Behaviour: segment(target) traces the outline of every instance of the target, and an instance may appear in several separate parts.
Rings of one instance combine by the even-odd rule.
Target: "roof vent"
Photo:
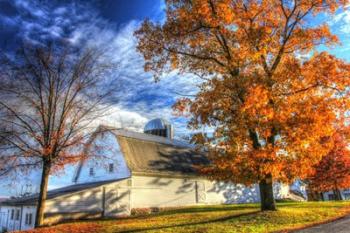
[[[165,137],[171,139],[173,139],[173,127],[169,122],[165,120],[160,118],[157,118],[150,121],[145,125],[144,129],[144,133],[159,136]]]

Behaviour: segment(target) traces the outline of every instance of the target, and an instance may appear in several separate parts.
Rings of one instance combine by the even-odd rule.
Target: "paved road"
[[[325,224],[320,225],[302,230],[298,231],[294,231],[297,233],[350,233],[350,215],[349,215],[344,218],[340,219],[336,221]]]

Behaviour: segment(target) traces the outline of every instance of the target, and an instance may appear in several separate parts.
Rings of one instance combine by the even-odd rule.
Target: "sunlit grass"
[[[41,232],[52,233],[75,232],[81,233],[90,232],[112,233],[113,232],[214,232],[272,232],[296,228],[326,221],[349,213],[350,209],[350,202],[342,201],[344,202],[312,202],[298,203],[294,202],[282,203],[278,203],[278,211],[259,212],[259,204],[222,205],[214,206],[199,206],[161,212],[161,213],[144,216],[133,217],[122,219],[108,220],[86,221],[62,224],[52,227],[33,231],[37,233]]]

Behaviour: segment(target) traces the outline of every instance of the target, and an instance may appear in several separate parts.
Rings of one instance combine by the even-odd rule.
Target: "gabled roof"
[[[94,182],[79,184],[64,187],[48,191],[47,194],[47,200],[52,199],[56,197],[73,193],[85,190],[90,188],[94,188],[107,184],[126,179],[124,177],[123,179],[107,180],[106,181]],[[38,194],[34,194],[29,196],[17,198],[13,198],[7,199],[1,202],[0,204],[7,205],[36,205],[38,198]]]
[[[193,144],[190,144],[184,141],[173,139],[171,139],[164,137],[150,134],[142,133],[135,132],[123,129],[117,129],[109,128],[109,131],[113,133],[117,136],[131,138],[143,141],[153,142],[155,143],[164,144],[175,147],[180,148],[189,148],[193,149],[195,148]]]
[[[207,157],[203,154],[196,151],[193,146],[183,142],[175,140],[171,140],[163,137],[145,134],[135,133],[130,134],[123,131],[118,130],[112,132],[117,135],[117,139],[128,166],[132,174],[153,175],[180,176],[197,176],[198,173],[195,167],[199,165],[204,165],[209,163]]]
[[[199,175],[195,167],[198,165],[204,165],[209,163],[207,157],[202,153],[197,152],[194,146],[185,142],[164,137],[118,129],[104,127],[100,127],[100,132],[112,132],[117,138],[121,151],[132,174],[164,176],[182,176],[180,177],[189,176],[197,176]],[[76,174],[74,181],[77,181],[84,162],[81,161]]]

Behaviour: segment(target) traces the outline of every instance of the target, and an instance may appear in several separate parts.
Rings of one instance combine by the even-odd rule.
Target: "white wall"
[[[108,216],[116,216],[120,214],[127,214],[130,212],[130,208],[129,189],[127,180],[121,180],[101,186],[94,188],[87,189],[79,192],[74,193],[61,196],[48,200],[45,207],[45,213],[73,213],[82,212],[97,213],[102,212],[105,208],[105,214]],[[104,197],[105,201],[102,201]]]
[[[340,193],[342,197],[342,200],[350,200],[350,189],[343,189],[345,190],[341,190]],[[324,192],[323,194],[325,202],[326,201],[332,200],[333,199],[329,199],[331,198],[329,197],[334,195],[333,191],[327,191],[329,192]]]
[[[131,210],[131,190],[130,192],[131,184],[131,180],[127,179],[105,186],[105,216],[112,217],[122,216],[125,215],[129,215]]]
[[[22,213],[22,218],[21,225],[22,223],[21,230],[28,230],[34,228],[36,212],[36,207],[34,206],[23,206]],[[26,215],[31,213],[32,215],[32,221],[30,225],[25,223]]]
[[[219,204],[224,203],[222,204],[241,203],[251,203],[258,202],[260,199],[259,193],[259,189],[258,185],[254,185],[250,187],[247,187],[241,184],[234,184],[222,182],[205,181],[205,185],[206,183],[207,202],[211,204]]]
[[[36,208],[33,206],[23,206],[23,208],[20,206],[16,207],[12,206],[1,206],[0,209],[1,216],[0,223],[0,230],[4,230],[6,229],[9,231],[24,230],[31,229],[34,227],[35,217],[35,212]],[[25,214],[27,213],[31,213],[33,214],[32,223],[31,225],[26,225],[25,222]],[[15,218],[11,219],[11,211],[14,210],[14,217]],[[19,211],[19,217],[17,220],[16,215],[17,211]]]
[[[246,186],[242,184],[236,184],[224,182],[220,182],[210,181],[205,181],[206,187],[207,202],[211,204],[217,204],[224,203],[222,204],[245,203],[253,203],[260,202],[260,194],[259,185],[255,184],[250,186]],[[280,199],[284,198],[288,195],[289,191],[289,186],[279,183],[274,183],[273,187],[274,191],[274,196],[276,199]]]
[[[290,190],[294,190],[300,193],[304,196],[305,200],[307,200],[307,197],[306,184],[305,184],[301,181],[299,180],[297,180],[290,185]]]
[[[195,181],[194,180],[175,178],[167,178],[144,176],[131,176],[132,183],[131,198],[131,208],[137,208],[160,207],[169,207],[190,205],[194,205],[196,201]]]
[[[170,207],[191,205],[200,204],[218,204],[241,203],[251,203],[260,201],[259,187],[256,185],[249,187],[239,184],[229,184],[222,182],[216,182],[203,179],[164,178],[160,177],[142,176],[132,176],[132,181],[131,202],[132,208],[163,207]],[[274,190],[275,198],[284,198],[288,195],[289,189],[288,185],[284,185],[277,183],[274,186]]]
[[[9,216],[10,208],[7,206],[0,206],[0,230],[8,229],[7,228],[8,222],[9,220]]]
[[[107,132],[102,135],[100,135],[95,139],[94,144],[91,148],[90,152],[92,157],[85,161],[80,172],[77,183],[95,182],[97,181],[110,180],[128,177],[130,176],[130,171],[120,150],[120,148],[116,138],[112,133]],[[108,169],[110,163],[114,164],[114,170],[111,174]],[[94,174],[92,177],[90,174],[90,168],[94,168]]]
[[[342,193],[343,200],[350,200],[350,189],[345,189],[343,191],[342,189],[341,195]]]
[[[18,219],[16,219],[16,213],[17,211],[21,211],[21,208],[19,207],[7,207],[6,209],[8,218],[7,223],[7,227],[6,227],[8,231],[11,231],[20,230],[20,219],[21,217],[20,214]],[[11,219],[11,211],[14,210],[14,217],[15,218]]]
[[[94,212],[98,212],[102,211],[102,187],[98,187],[96,188],[90,189],[75,193],[57,197],[46,201],[45,209],[45,213],[57,213],[64,212],[68,213],[71,212],[82,212],[87,211]]]

